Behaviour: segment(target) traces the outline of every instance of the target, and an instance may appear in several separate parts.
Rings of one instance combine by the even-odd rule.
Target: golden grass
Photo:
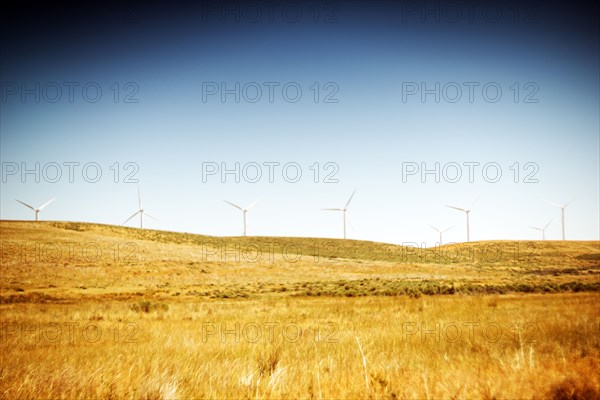
[[[192,300],[208,297],[214,298],[304,295],[347,296],[454,293],[478,293],[600,291],[600,242],[481,242],[448,246],[441,249],[421,250],[379,243],[320,239],[268,238],[220,238],[92,224],[74,223],[0,221],[2,272],[0,301],[29,301],[26,297],[33,292],[57,299],[78,299],[82,297],[131,296],[139,293],[186,297]],[[443,254],[452,254],[452,262],[445,262]]]
[[[471,243],[471,255],[446,263],[408,254],[415,250],[377,243],[284,238],[217,238],[89,224],[0,221],[2,253],[0,276],[0,399],[76,398],[183,399],[216,398],[433,398],[524,398],[591,399],[600,397],[600,331],[598,242],[530,242],[540,250],[539,257],[520,259],[507,249],[516,242]],[[214,246],[272,247],[259,262],[223,258]],[[36,258],[36,243],[75,249],[92,246],[98,245],[102,256],[93,258],[71,253],[50,253]],[[509,255],[493,260],[480,249],[493,245]],[[282,250],[293,246],[303,253],[297,260]],[[454,294],[435,295],[441,288]]]
[[[193,303],[175,301],[143,311],[136,302],[84,302],[68,306],[49,304],[15,304],[3,307],[1,352],[0,397],[8,399],[21,398],[390,398],[547,398],[563,390],[600,396],[599,359],[599,315],[597,294],[534,295],[436,297],[413,299],[406,297],[331,298],[303,299],[216,300]],[[364,363],[356,338],[365,354]]]

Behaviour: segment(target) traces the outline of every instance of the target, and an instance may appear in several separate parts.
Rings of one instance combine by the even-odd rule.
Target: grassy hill
[[[215,237],[83,223],[0,221],[1,268],[0,276],[0,399],[31,398],[94,399],[307,398],[315,399],[484,398],[520,398],[591,399],[600,397],[599,292],[600,271],[599,242],[519,242],[499,241],[449,245],[434,249],[419,249],[365,241],[274,237]]]
[[[53,222],[0,221],[2,274],[0,301],[9,302],[53,300],[105,296],[129,298],[137,296],[167,297],[171,296],[220,298],[253,297],[266,295],[289,296],[335,296],[412,295],[529,292],[600,291],[600,241],[493,241],[453,244],[427,249],[356,240],[277,237],[218,237],[87,223]]]

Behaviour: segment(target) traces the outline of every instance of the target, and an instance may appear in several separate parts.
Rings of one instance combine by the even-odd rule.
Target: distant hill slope
[[[181,244],[201,246],[238,246],[250,249],[254,246],[268,248],[277,253],[293,253],[295,249],[301,248],[303,255],[352,259],[406,262],[462,262],[535,261],[541,258],[575,259],[600,261],[600,242],[596,241],[485,241],[451,244],[429,249],[367,241],[344,239],[281,237],[221,237],[156,230],[132,228],[120,226],[78,222],[24,221],[0,221],[2,232],[2,240],[21,240],[42,237],[46,240],[59,240],[68,232],[80,232],[75,237],[125,241],[130,240],[155,242],[162,244]]]
[[[32,291],[56,298],[147,295],[178,296],[237,297],[268,295],[360,295],[437,294],[527,291],[598,290],[600,283],[600,241],[489,241],[445,245],[440,248],[421,249],[367,241],[309,238],[273,237],[218,237],[87,223],[40,221],[0,221],[1,267],[0,288],[4,301],[32,300],[25,295]]]

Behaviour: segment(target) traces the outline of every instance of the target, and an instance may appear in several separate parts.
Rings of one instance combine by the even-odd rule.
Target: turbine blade
[[[17,199],[15,199],[16,201],[29,208],[35,211],[35,208],[28,204],[21,201]]]
[[[247,206],[245,210],[248,210],[252,208],[258,201],[258,200],[254,202],[250,205],[248,206]]]
[[[222,200],[225,202],[236,208],[240,209],[239,210],[243,211],[243,209],[241,207],[226,200]]]
[[[563,206],[563,207],[567,208],[566,207],[575,201],[575,199],[572,200]]]
[[[137,211],[126,220],[121,224],[123,225],[125,224],[138,214],[141,212],[139,211]]]
[[[432,225],[427,224],[431,227],[431,228],[438,232],[439,232],[441,231]]]
[[[142,209],[141,198],[139,186],[138,187],[138,206],[139,206],[138,210],[141,210]]]
[[[464,212],[468,211],[462,208],[457,207],[448,205],[446,205],[446,207],[458,210]]]
[[[445,232],[448,231],[454,227],[455,226],[452,226],[442,231],[443,234]]]
[[[344,211],[343,209],[335,208],[324,208],[320,210],[333,211]]]
[[[541,231],[542,229],[542,228],[531,226],[529,227],[532,229]]]
[[[471,210],[475,204],[476,204],[479,199],[480,199],[481,195],[478,195],[471,205],[468,210]]]
[[[546,202],[556,207],[561,208],[564,206],[551,202],[546,200]]]
[[[151,215],[145,211],[143,212],[141,212],[145,215],[157,221],[160,221],[157,218]]]
[[[550,225],[553,220],[551,220],[545,225],[544,230]]]
[[[356,189],[355,189],[348,200],[344,208],[345,209],[347,209],[352,199],[356,192]]]
[[[38,210],[41,210],[48,205],[53,202],[56,198],[54,198],[50,200],[38,208]]]

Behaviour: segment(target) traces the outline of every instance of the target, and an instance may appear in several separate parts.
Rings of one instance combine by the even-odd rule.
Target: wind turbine
[[[439,233],[439,241],[440,247],[442,244],[442,234],[447,231],[453,228],[453,226],[448,228],[444,230],[440,230],[434,226],[433,225],[429,225],[430,227]]]
[[[138,205],[139,209],[125,221],[122,225],[124,225],[130,220],[134,217],[139,214],[140,216],[140,229],[143,229],[143,218],[144,214],[156,220],[158,219],[152,216],[144,210],[142,206],[140,193],[139,186],[138,188]]]
[[[467,234],[467,242],[471,241],[470,240],[470,231],[469,214],[474,204],[477,202],[478,198],[471,204],[470,208],[464,209],[459,207],[447,205],[445,206],[451,208],[464,212],[465,212],[466,216]]]
[[[561,213],[562,233],[562,240],[565,240],[565,208],[572,203],[575,199],[574,199],[569,202],[563,205],[561,205],[548,201],[547,202],[553,206],[561,208]]]
[[[257,201],[254,202],[250,205],[245,208],[243,208],[226,200],[222,200],[225,202],[238,209],[242,211],[243,215],[243,225],[244,227],[243,232],[243,236],[246,236],[247,234],[246,230],[247,226],[246,217],[248,210],[252,208],[257,202]]]
[[[53,198],[41,206],[37,208],[34,207],[17,199],[14,199],[18,202],[27,207],[31,209],[35,212],[35,221],[38,221],[39,219],[39,215],[40,211],[56,199],[57,198]]]
[[[543,228],[534,226],[530,226],[531,229],[537,230],[542,232],[542,240],[546,240],[545,237],[545,232],[547,228],[550,224],[552,221],[551,219]]]
[[[356,191],[357,190],[354,190],[343,209],[337,208],[326,208],[321,210],[332,211],[341,211],[343,215],[343,234],[344,232],[343,238],[346,239],[346,227],[347,215],[346,215],[348,207]]]

